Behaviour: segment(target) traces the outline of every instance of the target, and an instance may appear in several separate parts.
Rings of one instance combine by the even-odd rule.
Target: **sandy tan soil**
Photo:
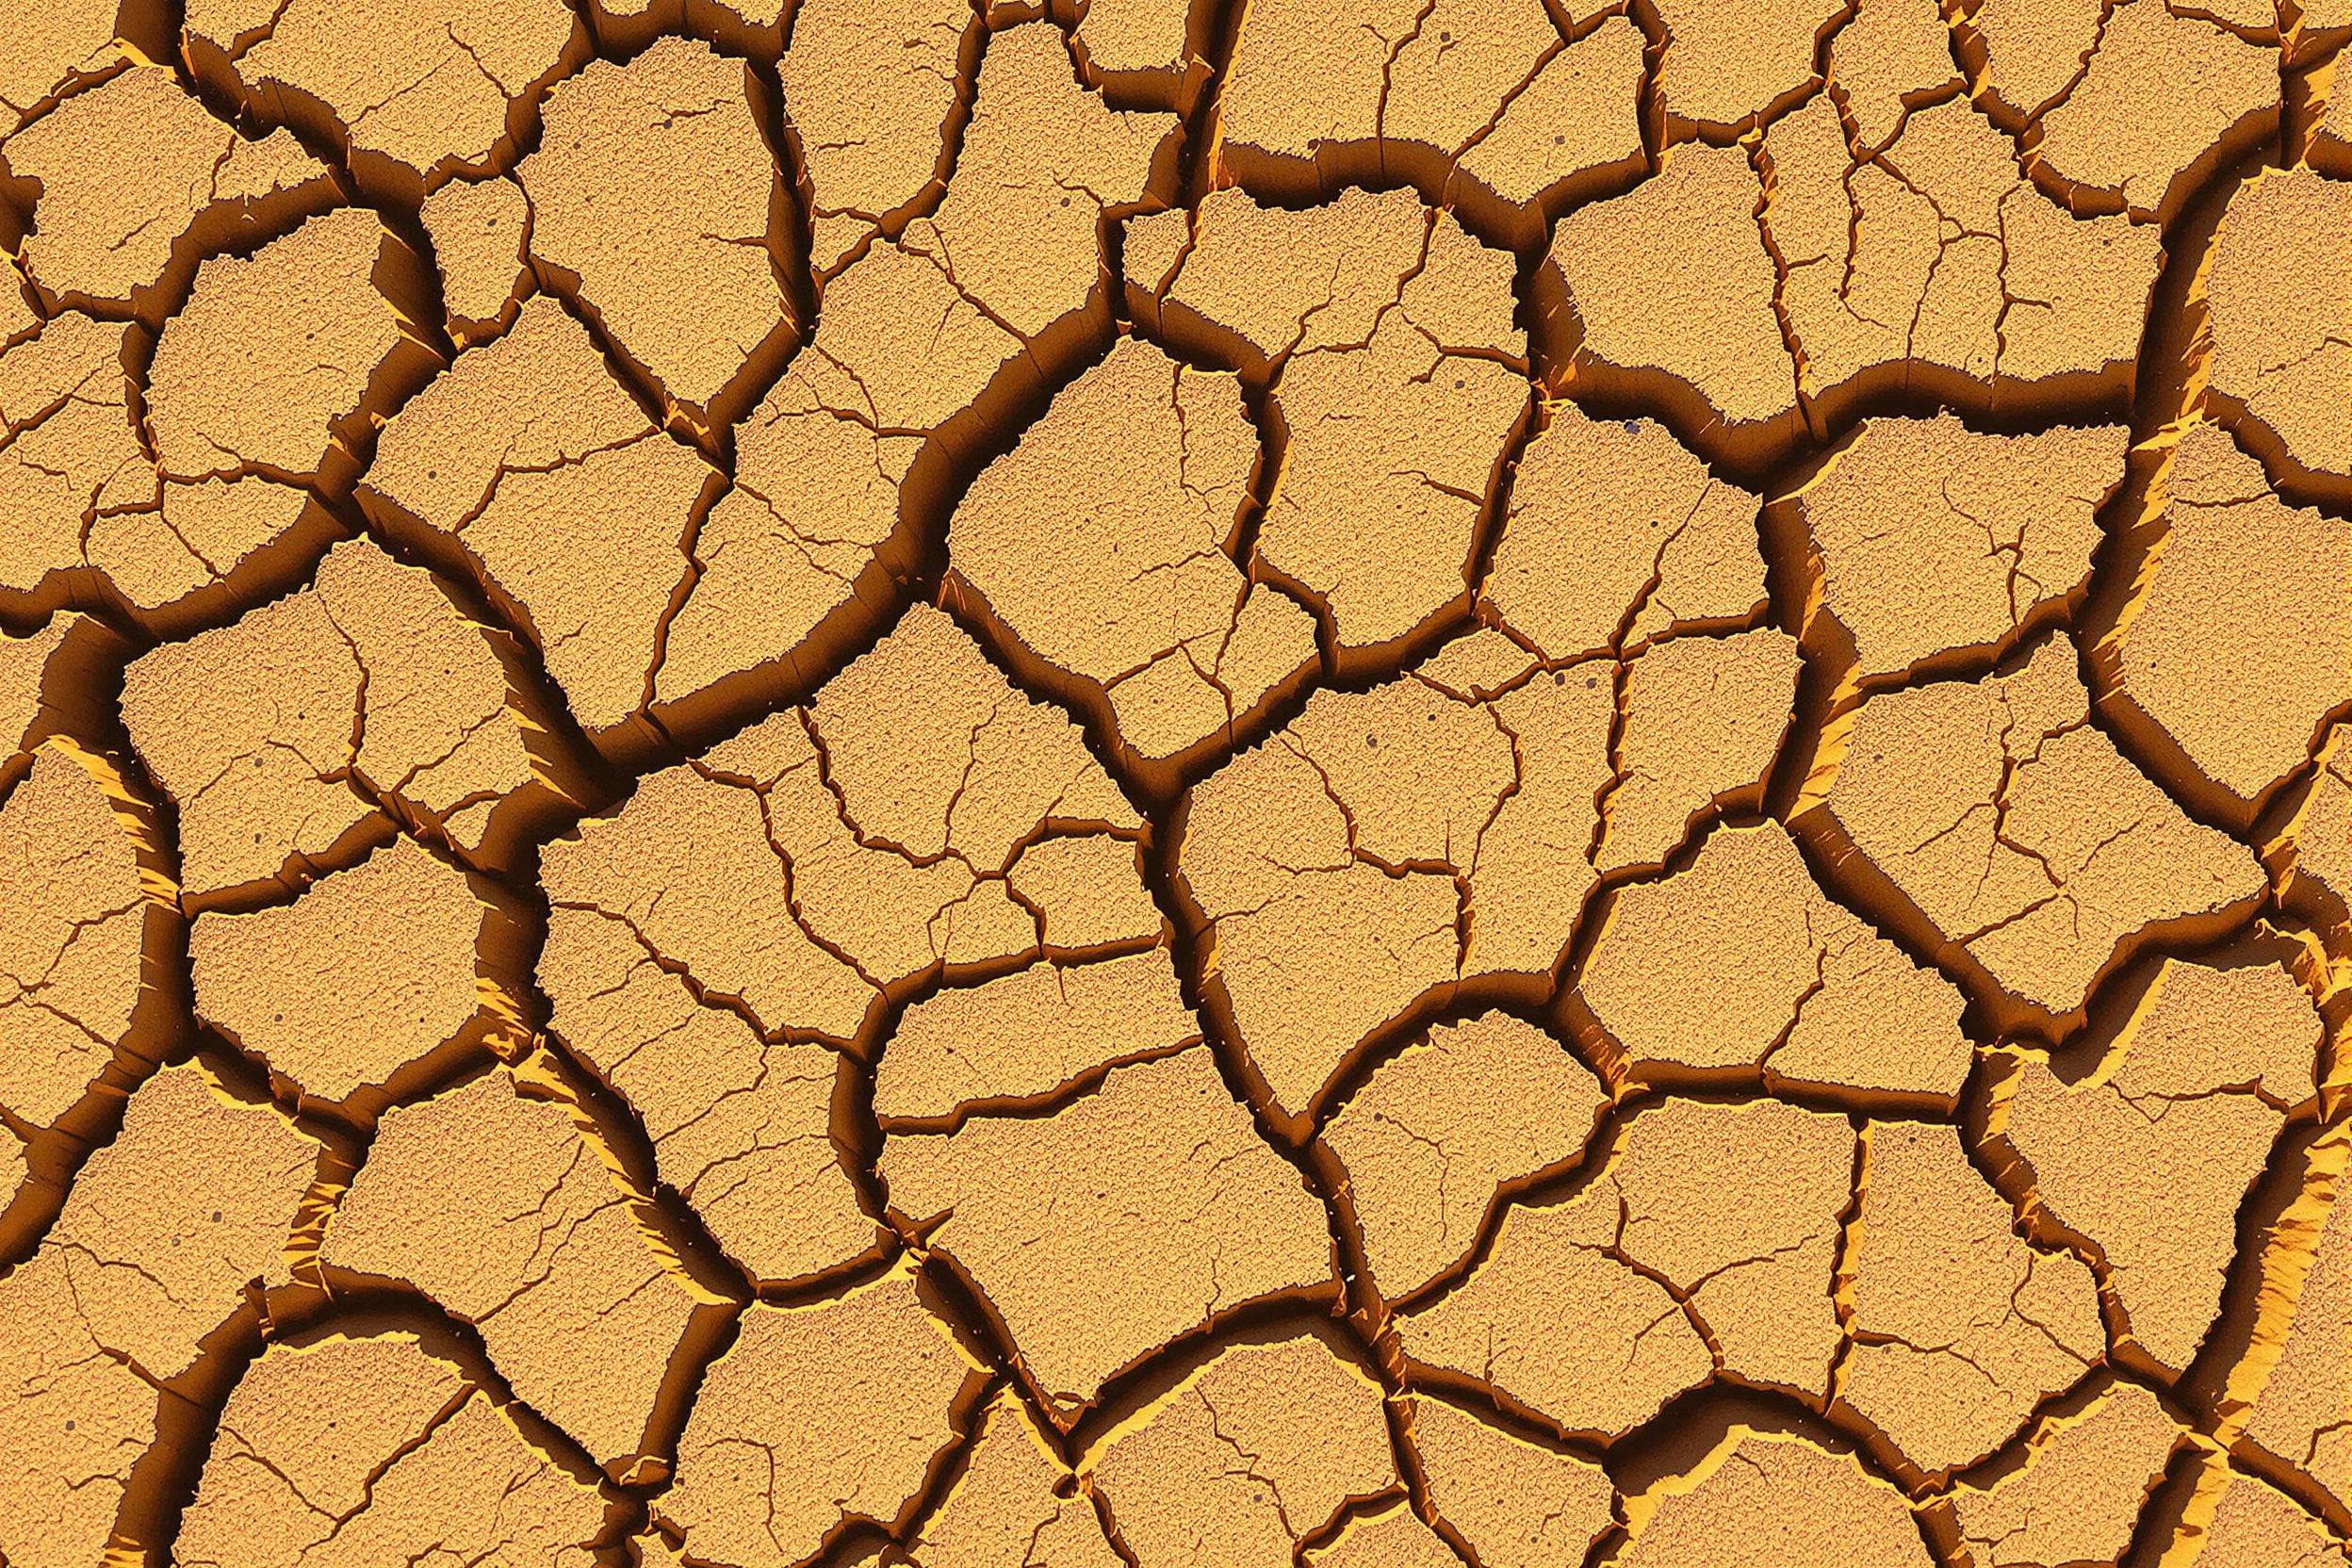
[[[16,0],[0,40],[0,1568],[2352,1568],[2352,0]]]

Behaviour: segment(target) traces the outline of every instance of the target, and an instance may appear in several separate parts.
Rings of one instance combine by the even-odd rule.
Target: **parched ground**
[[[2324,0],[0,0],[0,1568],[2352,1568],[2352,3]]]

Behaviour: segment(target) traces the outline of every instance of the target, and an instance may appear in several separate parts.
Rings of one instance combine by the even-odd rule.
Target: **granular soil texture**
[[[0,50],[0,1568],[2352,1568],[2352,4],[2338,0],[6,0]]]

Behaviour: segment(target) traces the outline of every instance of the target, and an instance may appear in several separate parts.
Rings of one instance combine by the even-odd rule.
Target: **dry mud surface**
[[[0,1566],[179,1568],[2352,1568],[2352,3],[2318,0],[0,0]]]

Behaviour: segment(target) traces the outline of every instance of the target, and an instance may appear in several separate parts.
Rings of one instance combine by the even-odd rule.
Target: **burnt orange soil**
[[[16,0],[0,31],[0,1568],[2352,1568],[2352,0]]]

